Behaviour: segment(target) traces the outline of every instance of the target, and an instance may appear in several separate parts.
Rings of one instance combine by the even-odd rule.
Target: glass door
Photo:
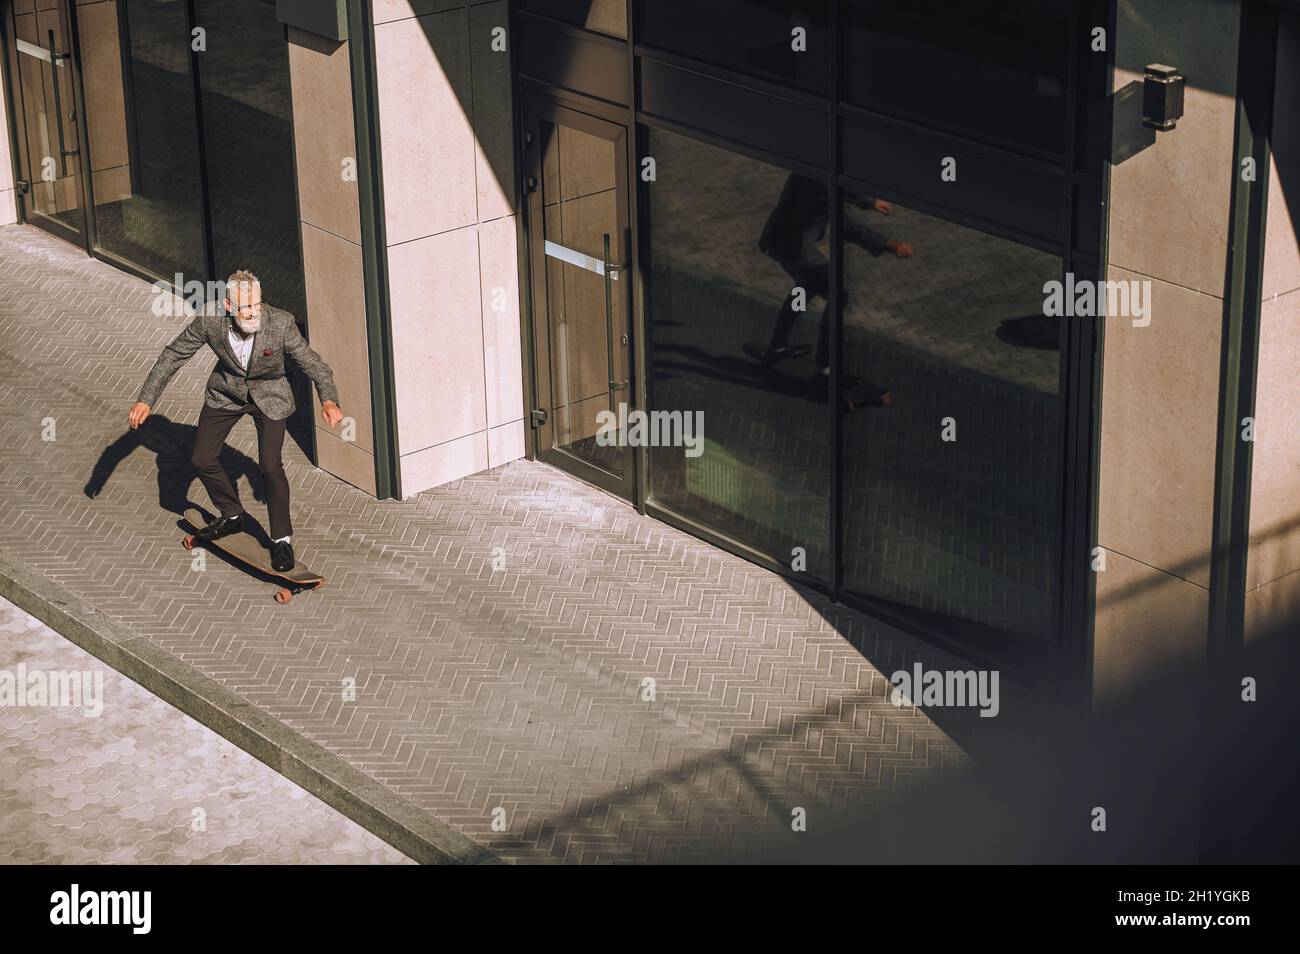
[[[12,72],[13,100],[18,148],[15,171],[26,220],[84,245],[84,203],[75,73],[68,16],[64,2],[49,2],[41,4],[16,4],[6,28]]]
[[[538,455],[587,481],[632,500],[634,453],[627,440],[635,434],[631,377],[627,154],[627,128],[552,103],[536,101],[525,108],[526,181],[531,273],[535,399],[533,421],[538,430]]]

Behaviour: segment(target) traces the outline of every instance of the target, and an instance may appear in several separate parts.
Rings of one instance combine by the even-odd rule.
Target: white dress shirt
[[[242,336],[232,327],[228,332],[228,339],[235,356],[241,368],[247,369],[254,341],[254,335]]]

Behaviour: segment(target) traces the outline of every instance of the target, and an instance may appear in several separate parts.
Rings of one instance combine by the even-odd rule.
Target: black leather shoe
[[[765,367],[770,367],[778,363],[789,359],[801,357],[807,354],[810,349],[805,345],[790,345],[773,348],[757,342],[747,342],[742,345],[742,349],[750,356],[758,360]]]
[[[241,531],[242,527],[242,514],[231,516],[220,516],[194,534],[195,538],[201,541],[210,542]]]
[[[273,569],[278,572],[286,572],[292,569],[296,563],[293,549],[290,543],[286,541],[272,542],[271,553]]]

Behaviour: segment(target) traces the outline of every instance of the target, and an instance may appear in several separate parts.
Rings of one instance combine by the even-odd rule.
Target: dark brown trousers
[[[238,409],[230,410],[215,409],[205,404],[201,410],[191,462],[213,503],[223,516],[235,516],[243,511],[235,486],[219,461],[219,454],[231,429],[244,414],[252,414],[258,435],[259,466],[265,483],[271,539],[292,535],[289,486],[282,462],[282,449],[288,419],[270,420],[251,402]]]

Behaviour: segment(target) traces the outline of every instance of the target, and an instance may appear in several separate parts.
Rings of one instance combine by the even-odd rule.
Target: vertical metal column
[[[398,444],[385,224],[380,136],[376,80],[372,2],[368,0],[354,0],[348,4],[350,56],[363,258],[363,270],[375,459],[376,495],[379,499],[401,498],[400,473],[400,449]]]
[[[830,364],[830,379],[828,389],[829,434],[831,467],[828,506],[828,523],[830,566],[830,597],[838,603],[843,583],[842,551],[843,439],[843,416],[841,412],[843,309],[842,293],[843,246],[842,239],[843,212],[840,182],[840,150],[841,48],[843,33],[843,4],[832,2],[829,6],[829,65],[827,111],[827,132],[828,208],[830,251],[828,267],[828,353]]]
[[[631,320],[633,352],[631,369],[633,403],[636,408],[649,409],[649,388],[648,365],[649,335],[645,318],[647,277],[644,272],[644,229],[647,219],[643,214],[642,201],[643,195],[639,164],[647,140],[638,127],[636,117],[639,100],[639,86],[635,51],[638,25],[638,4],[649,0],[628,0],[626,36],[628,83],[628,130],[627,145],[629,224],[628,247],[628,273],[631,283],[628,293]],[[634,481],[633,502],[640,514],[646,515],[646,502],[649,495],[649,454],[645,447],[632,448]]]
[[[80,35],[73,0],[65,0],[62,13],[66,23],[67,42],[66,61],[71,72],[69,76],[69,87],[73,94],[76,117],[78,174],[82,208],[81,220],[82,224],[81,236],[83,247],[91,255],[98,243],[97,227],[95,215],[92,166],[94,161],[91,153],[87,110],[85,106],[84,84],[81,67],[82,61]],[[58,118],[60,132],[67,117],[61,114]],[[57,94],[57,76],[54,86]]]
[[[194,30],[197,25],[195,0],[186,0],[187,35],[184,41],[188,45],[195,121],[195,131],[199,169],[205,260],[208,280],[214,281],[226,278],[216,274],[215,255],[215,243],[207,155],[199,56],[193,45]]]
[[[1211,558],[1207,655],[1209,702],[1207,715],[1212,739],[1228,738],[1235,714],[1240,710],[1238,661],[1244,648],[1253,444],[1241,438],[1242,421],[1255,415],[1259,344],[1277,46],[1278,15],[1276,7],[1254,0],[1243,0],[1238,57],[1236,124],[1220,370],[1220,401]],[[1231,779],[1207,777],[1201,839],[1201,862],[1228,863],[1232,855]],[[1244,180],[1241,169],[1246,159],[1255,161],[1255,181]]]
[[[1059,405],[1061,416],[1058,451],[1063,469],[1057,488],[1060,523],[1057,529],[1058,546],[1053,618],[1057,627],[1054,668],[1067,698],[1086,710],[1090,697],[1090,638],[1095,577],[1091,565],[1095,533],[1095,455],[1098,430],[1094,404],[1095,388],[1094,360],[1099,354],[1100,318],[1063,321],[1058,377],[1061,388]],[[1080,264],[1076,251],[1078,140],[1081,103],[1086,95],[1083,54],[1092,34],[1083,18],[1084,0],[1071,0],[1069,18],[1062,230],[1061,234],[1062,266],[1065,273],[1077,272]],[[1097,262],[1096,273],[1083,278],[1103,278],[1106,268],[1104,255]],[[1112,61],[1113,32],[1107,23],[1107,63]]]

